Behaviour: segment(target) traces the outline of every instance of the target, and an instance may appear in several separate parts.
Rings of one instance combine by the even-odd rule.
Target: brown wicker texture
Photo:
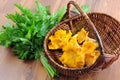
[[[100,70],[107,68],[110,65],[115,61],[118,59],[120,52],[120,23],[116,20],[110,16],[102,13],[89,13],[86,15],[75,2],[71,1],[70,1],[67,6],[67,12],[64,17],[64,21],[63,21],[55,27],[50,30],[46,36],[44,42],[44,46],[45,52],[48,58],[51,65],[55,68],[62,74],[68,76],[76,77],[83,74],[91,71]],[[83,26],[88,32],[89,30],[90,35],[89,36],[97,40],[99,44],[99,50],[101,51],[101,55],[96,62],[92,66],[86,67],[82,69],[76,68],[68,68],[64,67],[58,59],[62,54],[62,51],[58,50],[49,50],[48,47],[49,39],[48,41],[49,36],[54,34],[55,31],[61,29],[68,30],[72,30],[73,35],[74,34],[79,31]],[[70,16],[70,4],[72,4],[78,9],[81,14],[82,15],[78,14],[77,15],[74,11]],[[75,15],[76,16],[72,16],[74,13]],[[98,29],[98,33],[97,31]],[[66,19],[67,18],[69,19]]]

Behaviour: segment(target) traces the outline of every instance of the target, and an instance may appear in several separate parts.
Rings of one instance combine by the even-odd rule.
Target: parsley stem
[[[47,74],[48,72],[49,77],[53,78],[54,76],[58,76],[58,72],[49,64],[47,59],[43,53],[40,55],[40,60],[42,64],[46,70]]]

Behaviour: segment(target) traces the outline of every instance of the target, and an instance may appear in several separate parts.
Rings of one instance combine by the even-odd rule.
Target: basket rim
[[[63,21],[59,23],[51,29],[50,30],[45,37],[44,42],[44,47],[45,53],[50,60],[56,65],[63,69],[70,70],[83,70],[87,68],[91,68],[95,66],[96,64],[96,61],[95,64],[91,65],[91,66],[80,68],[71,68],[65,67],[61,65],[56,62],[55,62],[53,58],[49,56],[49,52],[47,50],[47,45],[45,44],[47,39],[47,38],[52,30],[57,29],[55,28],[62,24],[67,22],[81,17],[81,15],[79,14],[77,15],[72,17],[68,19],[64,20]],[[112,19],[115,21],[116,21],[116,23],[120,25],[120,22],[116,19],[110,15],[106,14],[107,13],[95,12],[90,12],[86,14],[88,15],[88,16],[93,14],[102,15],[103,15]],[[104,53],[100,55],[99,58],[100,58],[101,55],[106,54]],[[99,59],[96,60],[97,61]]]

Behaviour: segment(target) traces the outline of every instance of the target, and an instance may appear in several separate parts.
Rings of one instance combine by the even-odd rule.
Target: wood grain
[[[0,80],[50,80],[47,75],[44,69],[39,61],[26,61],[20,60],[16,57],[18,56],[13,55],[11,49],[7,49],[1,46],[0,47]],[[120,4],[119,6],[120,0],[86,0],[73,0],[75,1],[81,5],[85,4],[89,4],[92,12],[99,12],[108,14],[112,16],[118,20],[119,22],[120,18]],[[13,13],[18,9],[14,7],[15,2],[16,3],[19,3],[26,7],[30,8],[31,10],[35,11],[35,0],[0,0],[0,30],[2,26],[6,21],[8,21],[9,20],[5,17],[7,13]],[[79,78],[79,80],[120,80],[120,68],[119,70],[120,63],[120,59],[115,62],[115,63],[105,70],[100,72],[96,74],[92,74],[85,76],[84,75]],[[69,0],[39,0],[43,5],[47,5],[51,6],[51,12],[55,12],[58,9],[66,5],[67,4]],[[69,79],[63,78],[58,78],[55,80],[67,80]],[[68,80],[72,80],[74,79],[70,79]]]

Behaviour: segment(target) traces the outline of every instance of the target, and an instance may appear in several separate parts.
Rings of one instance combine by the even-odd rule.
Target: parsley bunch
[[[44,38],[48,31],[54,26],[59,23],[63,16],[66,10],[66,8],[64,7],[56,12],[52,14],[50,14],[50,12],[49,7],[45,6],[38,2],[36,2],[37,7],[36,8],[36,12],[34,12],[27,8],[25,8],[19,4],[15,4],[15,6],[22,12],[20,13],[16,12],[15,14],[9,14],[8,13],[7,18],[11,20],[16,24],[14,25],[7,22],[5,25],[3,25],[2,31],[0,33],[0,45],[2,45],[6,47],[12,47],[13,49],[13,53],[17,55],[18,55],[19,58],[24,60],[29,59],[33,59],[33,58],[37,60],[40,56],[40,53],[43,52],[43,44]]]
[[[27,60],[29,59],[33,59],[38,60],[40,57],[40,60],[43,65],[48,73],[50,77],[55,77],[53,76],[57,75],[57,71],[50,65],[48,63],[47,59],[43,54],[44,50],[43,47],[43,43],[45,36],[50,29],[60,22],[63,16],[66,11],[66,8],[64,7],[59,10],[56,12],[52,14],[50,14],[50,11],[48,6],[44,6],[40,3],[37,0],[36,3],[36,12],[34,12],[27,8],[25,8],[21,5],[19,4],[15,4],[15,6],[22,12],[17,12],[14,14],[8,14],[6,17],[14,22],[16,24],[10,24],[8,21],[4,26],[3,24],[2,29],[0,33],[0,45],[2,45],[6,47],[12,47],[13,49],[13,54],[15,54],[17,55],[19,59]]]

